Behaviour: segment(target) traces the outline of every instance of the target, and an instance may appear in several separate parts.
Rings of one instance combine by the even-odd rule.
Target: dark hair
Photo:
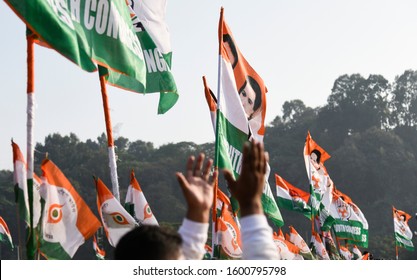
[[[239,90],[239,94],[241,93],[246,86],[249,81],[249,83],[250,87],[254,90],[255,94],[255,98],[254,102],[253,111],[256,112],[260,107],[262,103],[262,92],[260,87],[258,83],[253,77],[249,76],[247,76],[245,81],[244,83]],[[251,117],[253,116],[249,116],[249,119],[253,118]]]
[[[228,43],[229,46],[232,53],[234,57],[234,61],[232,63],[232,69],[233,67],[234,69],[238,62],[238,53],[232,37],[231,38],[230,34],[224,34],[223,37],[223,42]]]
[[[176,259],[179,255],[182,242],[181,236],[177,232],[170,228],[153,225],[142,225],[135,228],[122,237],[116,246],[114,256],[116,260],[159,260]]]
[[[321,157],[321,152],[319,150],[315,149],[310,153],[313,154],[313,153],[317,155],[317,159],[316,162],[319,163],[320,163]]]

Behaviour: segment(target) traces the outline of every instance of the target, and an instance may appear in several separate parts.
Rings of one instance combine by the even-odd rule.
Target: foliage
[[[392,205],[413,215],[417,210],[417,130],[417,71],[407,70],[391,84],[381,75],[370,75],[367,79],[358,74],[340,76],[335,82],[326,104],[317,108],[310,108],[300,100],[285,101],[282,110],[282,116],[278,116],[267,126],[264,141],[270,156],[271,174],[268,181],[275,194],[275,173],[302,190],[308,191],[308,181],[302,153],[308,130],[316,142],[332,156],[326,163],[326,167],[337,188],[351,197],[367,218],[369,225],[369,248],[361,248],[372,252],[377,259],[395,259],[393,224],[391,209]],[[199,145],[191,142],[170,143],[156,148],[152,143],[120,137],[115,140],[121,199],[123,203],[129,181],[130,170],[134,171],[152,210],[160,223],[178,227],[185,213],[184,199],[175,177],[175,172],[184,170],[187,156],[203,152],[214,159],[214,143],[207,143]],[[97,216],[96,196],[93,175],[101,178],[106,185],[110,187],[107,141],[104,133],[95,140],[82,141],[73,133],[65,137],[55,133],[46,137],[43,143],[36,144],[35,165],[36,173],[41,176],[40,165],[46,154],[60,168]],[[3,169],[0,173],[0,213],[8,223],[15,242],[18,243],[18,226],[13,187],[13,172]],[[283,231],[288,233],[288,226],[292,225],[309,242],[312,223],[302,215],[281,209],[285,224]],[[95,259],[90,239],[75,254],[75,259]],[[399,249],[400,259],[417,259],[417,251],[411,252]],[[2,246],[2,259],[16,259],[16,251],[7,250]],[[417,232],[417,221],[413,218],[409,223],[412,230]],[[108,257],[112,258],[112,248],[105,242]],[[22,226],[20,235],[24,235]]]

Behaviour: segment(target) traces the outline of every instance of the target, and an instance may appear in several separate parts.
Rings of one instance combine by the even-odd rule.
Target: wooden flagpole
[[[35,107],[34,105],[35,101],[34,88],[34,40],[33,35],[29,35],[31,36],[27,36],[27,181],[29,204],[29,218],[30,222],[29,235],[27,241],[27,258],[31,260],[35,259],[35,254],[36,248],[32,248],[36,243],[36,238],[34,234],[33,221],[33,183],[34,161],[34,112]]]
[[[116,157],[115,153],[113,136],[112,131],[112,126],[110,114],[106,84],[105,77],[104,75],[100,75],[100,70],[99,75],[101,91],[102,95],[103,106],[105,118],[107,137],[108,142],[109,162],[110,173],[111,177],[112,187],[113,194],[118,201],[120,201],[119,187],[118,180],[117,168]]]

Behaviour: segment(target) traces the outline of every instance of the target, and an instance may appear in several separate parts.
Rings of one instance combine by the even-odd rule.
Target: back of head
[[[152,225],[142,225],[135,228],[123,236],[118,243],[115,249],[115,260],[166,260],[179,259],[181,252],[181,246],[182,242],[181,237],[177,232],[169,228]]]

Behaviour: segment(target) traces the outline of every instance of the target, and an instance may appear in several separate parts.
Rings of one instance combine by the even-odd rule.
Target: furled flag
[[[0,241],[3,242],[8,242],[12,249],[14,248],[14,247],[11,235],[8,227],[6,223],[2,217],[0,215]]]
[[[203,259],[204,260],[210,260],[212,259],[213,251],[211,247],[207,244],[205,244],[204,248],[206,253],[204,254]]]
[[[332,197],[332,192],[334,188],[333,183],[324,165],[325,161],[330,158],[330,155],[313,140],[309,132],[308,133],[304,147],[304,157],[306,169],[310,185],[310,191],[311,195],[310,198],[313,215],[320,214],[320,221],[326,220],[329,215],[329,210]]]
[[[128,213],[105,185],[99,178],[95,178],[95,181],[97,193],[97,205],[99,214],[106,233],[107,238],[111,246],[115,247],[122,236],[134,228],[138,225],[134,218]]]
[[[98,260],[105,260],[105,258],[106,252],[98,246],[97,240],[95,235],[94,234],[93,241],[93,248],[95,252],[95,254]]]
[[[217,203],[216,203],[219,215],[217,218],[217,232],[215,233],[216,239],[214,250],[214,257],[221,259],[239,259],[242,257],[240,228],[236,216],[234,216],[229,198],[219,189],[217,189]]]
[[[317,259],[322,260],[330,260],[330,258],[324,244],[323,243],[320,236],[317,232],[312,232],[311,242],[311,246],[313,255],[315,255]]]
[[[137,180],[132,169],[130,177],[130,184],[127,191],[125,203],[125,209],[134,217],[136,221],[139,225],[143,224],[158,225],[158,223],[147,201]]]
[[[414,251],[414,246],[412,240],[413,234],[411,230],[408,225],[408,221],[411,217],[412,216],[405,212],[392,207],[393,211],[395,242],[396,246],[399,246],[404,248],[410,251]]]
[[[134,30],[129,12],[125,0],[104,0],[99,2],[84,0],[74,1],[70,0],[54,1],[32,0],[4,0],[11,8],[39,38],[43,43],[54,49],[86,71],[92,72],[97,70],[96,65],[97,64],[132,77],[142,83],[146,85],[146,67],[140,42]]]
[[[332,195],[333,197],[330,209],[330,217],[333,217],[330,223],[328,218],[323,224],[323,229],[329,230],[332,226],[335,236],[339,239],[345,239],[350,244],[355,244],[359,246],[367,248],[368,246],[368,223],[365,217],[357,205],[345,194],[338,190],[334,190]]]
[[[310,249],[304,240],[298,233],[293,226],[289,226],[290,232],[289,237],[289,241],[296,245],[300,250],[300,255],[305,259],[311,260],[315,259]]]
[[[43,174],[41,189],[42,205],[43,205],[41,226],[40,245],[40,250],[43,256],[48,259],[71,259],[81,245],[95,233],[100,226],[100,222],[93,213],[62,172],[52,161],[45,159],[42,163],[41,167]]]
[[[298,253],[300,253],[300,249],[295,245],[290,242],[290,241],[286,240],[281,230],[279,230],[278,233],[276,232],[273,233],[273,240],[276,246],[280,256],[282,260],[303,260],[303,257]]]
[[[12,141],[13,156],[14,178],[16,198],[16,202],[18,203],[20,216],[25,222],[28,230],[30,229],[29,198],[27,184],[27,167],[26,162],[22,153],[18,145]],[[41,214],[41,200],[39,191],[41,183],[41,180],[33,173],[34,177],[33,181],[32,208],[33,212],[32,214],[33,224],[33,228],[37,228],[38,226]]]
[[[303,214],[307,218],[311,219],[311,208],[308,204],[310,194],[300,189],[295,187],[289,183],[280,176],[275,174],[276,181],[277,195],[277,200],[278,206],[289,210],[299,212]]]
[[[353,259],[353,255],[349,250],[347,247],[340,245],[339,246],[339,252],[341,257],[345,260],[351,260]]]
[[[357,260],[362,258],[362,254],[361,252],[356,245],[353,245],[352,252],[353,256],[352,257],[353,260]]]
[[[371,259],[372,254],[369,252],[364,252],[364,253],[360,259],[361,260],[371,260],[372,258]]]
[[[212,121],[213,129],[214,133],[216,133],[216,114],[217,104],[217,100],[214,94],[208,85],[207,81],[205,76],[202,77],[203,80],[205,97],[209,108],[211,120]]]
[[[135,32],[141,44],[146,64],[146,86],[135,79],[112,70],[100,69],[101,73],[105,76],[109,84],[139,93],[160,93],[158,113],[162,114],[169,110],[178,101],[178,94],[175,81],[171,71],[172,61],[172,54],[169,31],[165,21],[165,16],[167,0],[127,0],[129,7]]]
[[[323,241],[324,241],[325,247],[331,260],[340,260],[341,258],[337,249],[331,233],[330,231],[322,231],[321,233]]]
[[[25,222],[28,227],[30,227],[30,223],[29,202],[27,184],[27,169],[26,162],[20,149],[18,145],[12,141],[13,157],[14,176],[15,192],[16,202],[18,203],[20,216]]]

